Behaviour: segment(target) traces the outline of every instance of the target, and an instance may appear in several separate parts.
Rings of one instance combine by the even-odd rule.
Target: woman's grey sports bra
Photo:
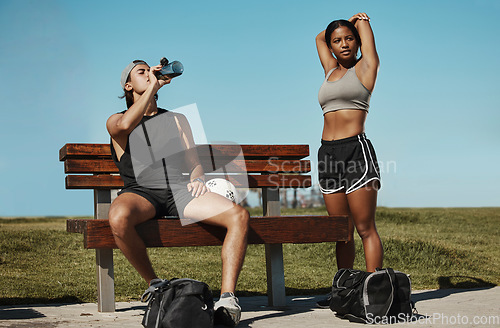
[[[371,94],[359,80],[355,71],[355,65],[354,67],[349,68],[343,77],[336,81],[328,81],[328,79],[332,73],[336,68],[334,68],[328,72],[324,81],[319,90],[318,99],[324,114],[333,111],[345,109],[355,109],[368,111]]]

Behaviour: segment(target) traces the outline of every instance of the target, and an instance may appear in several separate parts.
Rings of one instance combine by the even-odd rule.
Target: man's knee
[[[116,206],[111,208],[108,215],[109,219],[109,223],[114,236],[120,238],[125,236],[127,230],[131,228],[130,223],[130,218],[132,214],[130,210],[123,206]]]
[[[230,225],[231,227],[240,229],[241,230],[248,230],[249,223],[250,217],[249,213],[246,209],[241,206],[237,205],[238,206],[235,206],[231,214]]]

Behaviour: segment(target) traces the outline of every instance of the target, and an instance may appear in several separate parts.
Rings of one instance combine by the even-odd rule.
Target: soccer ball
[[[236,188],[232,183],[227,180],[220,178],[215,178],[206,182],[206,185],[210,192],[213,192],[219,194],[235,203],[238,203],[238,196]]]

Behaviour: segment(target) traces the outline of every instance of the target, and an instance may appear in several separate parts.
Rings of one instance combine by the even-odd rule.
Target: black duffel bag
[[[149,302],[141,325],[147,328],[208,328],[213,327],[214,309],[213,295],[208,285],[202,282],[191,279],[186,278],[180,279],[165,280],[148,288],[141,299],[144,302]]]
[[[336,274],[333,280],[332,291],[330,297],[330,309],[335,312],[337,316],[348,319],[350,321],[364,323],[392,323],[402,321],[407,321],[411,318],[414,306],[411,300],[411,283],[407,274],[389,268],[385,268],[372,273],[351,269],[340,269]]]

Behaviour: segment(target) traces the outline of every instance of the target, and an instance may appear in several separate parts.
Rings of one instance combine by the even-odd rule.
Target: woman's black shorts
[[[376,156],[374,149],[370,141],[366,137],[364,133],[359,135],[343,139],[331,141],[322,140],[322,144],[318,152],[318,163],[319,181],[320,189],[323,194],[329,194],[342,191],[348,194],[364,186],[370,182],[375,180],[380,182],[380,174]]]

